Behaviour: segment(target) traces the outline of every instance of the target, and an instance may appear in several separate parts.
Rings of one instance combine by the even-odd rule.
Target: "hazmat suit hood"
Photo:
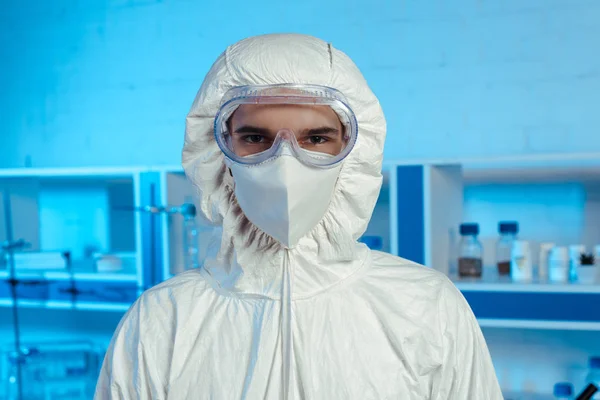
[[[381,169],[386,126],[384,115],[377,99],[371,91],[359,70],[348,56],[322,40],[310,36],[295,34],[273,34],[249,38],[230,46],[218,58],[208,73],[187,116],[183,163],[186,174],[196,187],[199,201],[198,212],[207,223],[217,227],[203,269],[217,286],[234,292],[255,294],[275,298],[280,296],[281,265],[286,256],[293,267],[292,297],[305,296],[327,288],[356,271],[369,255],[368,248],[356,242],[366,229],[378,197],[382,180]],[[287,250],[274,239],[252,224],[242,211],[235,197],[233,179],[225,165],[225,159],[214,138],[213,123],[224,94],[233,87],[247,85],[266,85],[283,83],[323,85],[337,89],[346,96],[358,122],[358,139],[352,151],[343,163],[328,210],[320,222],[293,249]]]

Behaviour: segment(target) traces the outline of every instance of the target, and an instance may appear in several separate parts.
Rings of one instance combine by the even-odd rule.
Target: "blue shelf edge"
[[[481,320],[509,321],[551,321],[566,325],[578,323],[600,324],[600,293],[570,293],[502,291],[489,292],[485,291],[474,291],[462,290],[463,295],[471,307],[476,317]]]

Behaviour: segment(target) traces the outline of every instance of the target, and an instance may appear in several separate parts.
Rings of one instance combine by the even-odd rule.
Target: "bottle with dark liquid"
[[[500,222],[498,226],[500,237],[496,247],[496,257],[498,272],[500,276],[506,276],[511,274],[511,252],[513,244],[517,237],[519,227],[517,222]]]
[[[483,248],[477,237],[479,233],[479,225],[475,223],[462,223],[460,227],[461,240],[459,245],[458,258],[458,267],[459,277],[476,277],[478,278],[482,276],[482,262]]]

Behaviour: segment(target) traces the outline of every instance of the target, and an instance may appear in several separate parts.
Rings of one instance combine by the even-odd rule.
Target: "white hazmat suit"
[[[199,214],[218,228],[213,251],[199,269],[187,271],[145,292],[128,311],[116,331],[104,361],[96,392],[96,400],[121,399],[212,399],[217,400],[254,399],[380,400],[389,399],[422,399],[493,400],[502,398],[484,338],[465,299],[445,276],[433,270],[385,253],[372,251],[356,241],[366,229],[380,190],[385,121],[380,105],[355,65],[345,54],[317,38],[290,34],[252,37],[229,47],[217,60],[206,77],[187,118],[183,165],[199,194]],[[352,151],[342,163],[328,209],[318,224],[289,249],[253,225],[239,207],[234,191],[235,182],[213,137],[213,123],[224,93],[234,86],[283,83],[315,84],[335,88],[346,96],[358,122],[358,138]]]

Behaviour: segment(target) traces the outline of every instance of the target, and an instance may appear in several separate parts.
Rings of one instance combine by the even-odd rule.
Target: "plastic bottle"
[[[458,259],[458,270],[460,277],[482,277],[482,262],[483,248],[477,237],[479,233],[479,225],[475,223],[465,223],[460,225],[461,240],[459,244]]]
[[[586,384],[590,383],[595,385],[596,387],[600,388],[600,356],[594,356],[589,358],[589,369],[588,373],[586,377]],[[595,400],[600,400],[600,392],[598,392],[591,398]]]
[[[529,242],[518,240],[514,241],[511,253],[511,264],[510,268],[512,280],[518,282],[530,282],[533,278],[533,272],[530,247]]]
[[[500,236],[496,246],[496,259],[499,276],[510,275],[511,271],[511,253],[514,242],[517,238],[519,227],[517,222],[499,222],[498,229]]]
[[[549,281],[556,283],[567,283],[569,279],[569,258],[568,249],[565,247],[554,247],[550,253],[549,262]]]
[[[554,385],[554,389],[553,393],[554,395],[554,399],[559,400],[572,400],[573,398],[573,386],[571,383],[563,382],[561,383],[557,383]]]

